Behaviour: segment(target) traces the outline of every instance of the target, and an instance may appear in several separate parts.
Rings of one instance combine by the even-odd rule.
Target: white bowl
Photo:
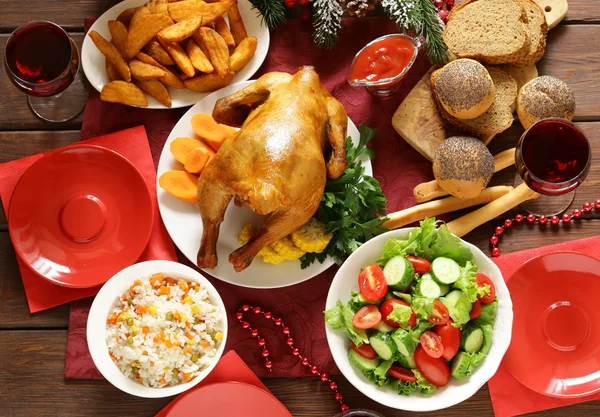
[[[498,302],[491,349],[483,363],[468,377],[460,381],[452,378],[449,384],[424,397],[417,392],[409,396],[403,396],[390,389],[376,386],[348,361],[347,351],[350,347],[350,341],[344,333],[332,329],[326,324],[326,335],[329,346],[337,366],[349,382],[362,393],[373,400],[386,406],[397,409],[422,412],[443,409],[459,403],[471,397],[495,374],[510,343],[513,317],[512,302],[506,285],[499,269],[483,252],[473,245],[463,241],[472,251],[479,271],[491,278],[495,285]],[[406,228],[385,233],[369,241],[352,254],[339,269],[332,282],[326,302],[326,309],[333,307],[338,299],[346,303],[350,298],[350,290],[358,290],[358,274],[362,268],[376,262],[386,242],[391,238],[405,239],[414,228]]]
[[[184,265],[172,261],[156,260],[139,263],[123,269],[106,282],[97,295],[91,307],[87,324],[87,341],[89,350],[94,363],[103,376],[112,384],[119,389],[132,395],[148,398],[157,398],[177,395],[193,387],[205,378],[212,370],[219,360],[224,350],[227,338],[227,316],[225,306],[218,292],[210,282],[196,271]],[[210,366],[202,370],[198,376],[189,382],[174,386],[161,388],[155,388],[147,387],[130,379],[124,375],[110,357],[105,339],[106,325],[107,318],[120,293],[141,277],[146,277],[159,272],[174,278],[180,278],[197,282],[208,291],[210,302],[218,307],[222,317],[221,325],[223,338],[219,343],[217,352]]]

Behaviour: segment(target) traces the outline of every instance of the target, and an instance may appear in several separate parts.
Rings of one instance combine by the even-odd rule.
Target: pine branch
[[[444,25],[437,13],[436,7],[431,0],[419,0],[422,17],[422,25],[419,34],[425,38],[425,49],[432,64],[437,65],[445,64],[448,60],[448,56],[449,54],[447,46],[443,40],[442,36]]]
[[[320,47],[330,48],[334,45],[338,38],[342,27],[342,18],[343,10],[339,0],[315,0],[313,4],[313,26],[314,30],[313,37],[314,42]]]
[[[262,21],[269,29],[273,29],[284,23],[286,20],[284,3],[280,0],[250,0],[253,6],[253,8],[258,10],[262,17]]]
[[[406,31],[420,24],[419,18],[420,16],[417,0],[382,0],[381,5],[388,16],[396,23],[398,27]]]

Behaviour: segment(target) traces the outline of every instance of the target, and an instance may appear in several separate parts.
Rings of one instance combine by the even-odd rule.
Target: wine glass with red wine
[[[517,170],[521,180],[527,184],[532,190],[542,194],[538,199],[528,201],[521,205],[526,211],[538,215],[557,215],[567,209],[574,199],[575,190],[585,179],[590,169],[591,151],[589,142],[585,135],[572,123],[566,119],[554,118],[547,118],[539,121],[530,127],[521,137],[516,148],[515,159]]]
[[[87,87],[79,70],[80,66],[79,52],[75,43],[61,27],[51,22],[45,21],[33,21],[18,28],[11,34],[6,44],[5,53],[5,66],[7,74],[15,86],[28,95],[29,106],[36,115],[45,121],[60,122],[71,119],[76,116],[83,110],[87,97]]]

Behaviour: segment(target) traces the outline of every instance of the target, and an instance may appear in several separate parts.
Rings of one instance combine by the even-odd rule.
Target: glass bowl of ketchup
[[[364,86],[374,97],[387,98],[396,92],[401,84],[401,80],[411,68],[417,57],[421,45],[420,41],[407,35],[398,33],[382,36],[370,42],[358,52],[353,60],[347,80],[351,86]]]

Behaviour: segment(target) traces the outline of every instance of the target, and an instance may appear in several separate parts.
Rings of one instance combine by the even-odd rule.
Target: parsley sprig
[[[333,233],[333,237],[323,253],[307,253],[300,259],[302,268],[306,268],[316,260],[322,263],[329,255],[339,264],[350,254],[372,237],[386,230],[381,226],[385,219],[385,207],[387,200],[383,194],[379,182],[374,178],[364,174],[364,167],[358,159],[361,155],[366,155],[370,158],[374,158],[374,150],[365,145],[375,137],[375,130],[364,125],[360,125],[360,137],[358,145],[354,146],[351,137],[346,138],[346,155],[348,166],[344,173],[339,177],[327,181],[319,208],[313,217],[327,225],[327,233]]]

